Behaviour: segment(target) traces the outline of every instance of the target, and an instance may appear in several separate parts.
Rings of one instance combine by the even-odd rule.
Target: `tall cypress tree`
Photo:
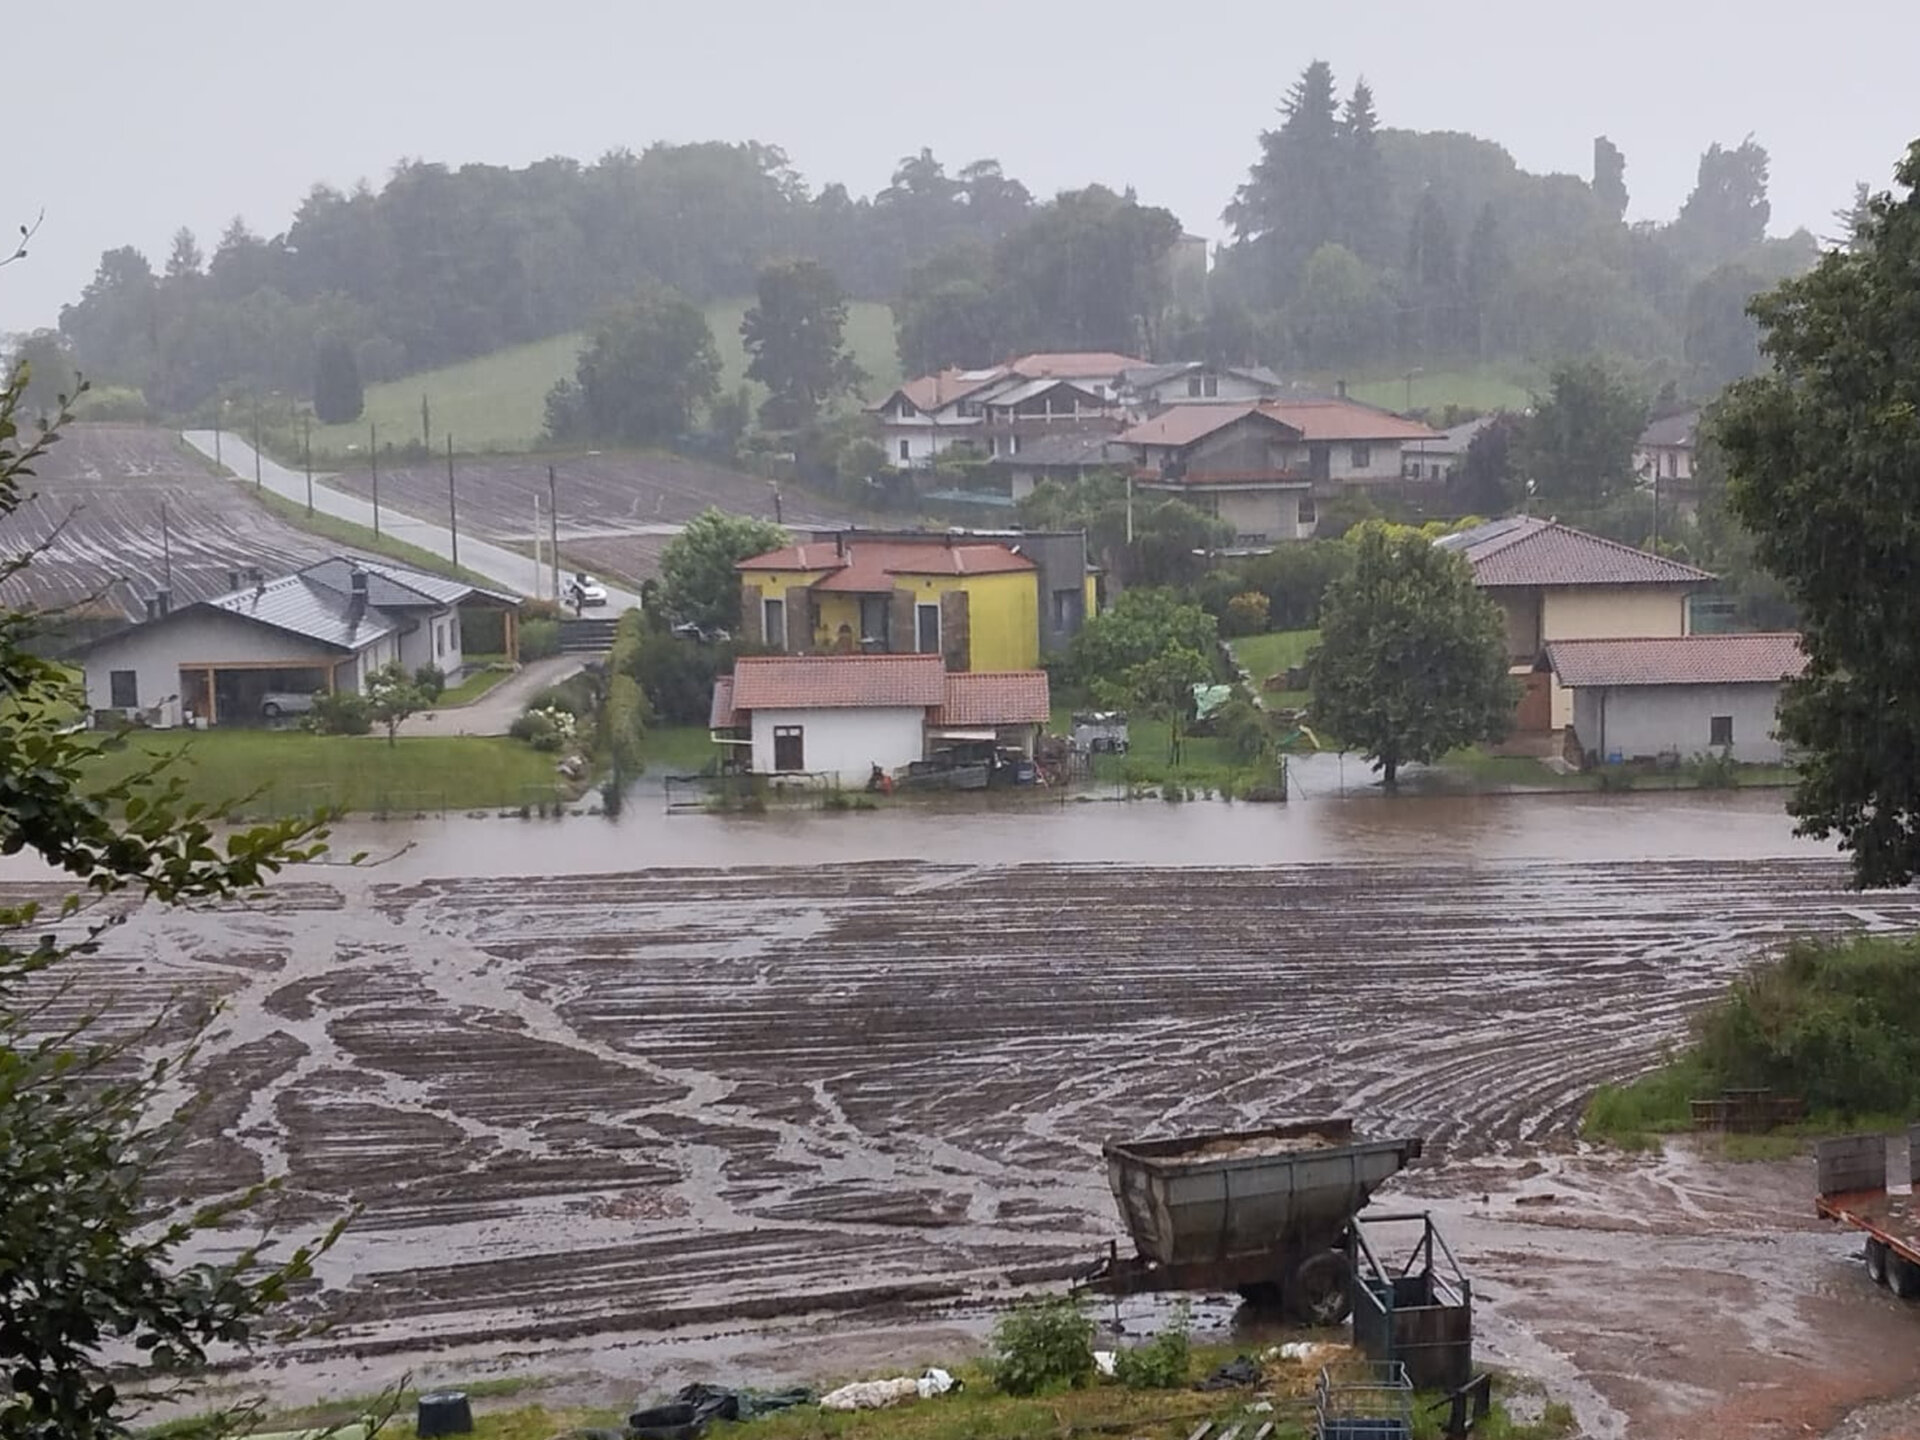
[[[1277,295],[1291,291],[1308,256],[1325,244],[1339,241],[1346,231],[1344,130],[1331,65],[1316,59],[1302,73],[1281,105],[1282,124],[1261,134],[1261,154],[1224,215],[1240,240],[1262,240],[1267,252],[1267,275]]]
[[[1378,123],[1371,88],[1363,77],[1357,81],[1343,111],[1340,132],[1343,175],[1340,182],[1343,240],[1349,249],[1375,265],[1390,264],[1392,240],[1387,233],[1387,182],[1378,144]]]
[[[316,417],[324,424],[348,423],[359,418],[364,408],[364,393],[353,350],[340,336],[327,336],[321,340],[316,350],[313,402]]]

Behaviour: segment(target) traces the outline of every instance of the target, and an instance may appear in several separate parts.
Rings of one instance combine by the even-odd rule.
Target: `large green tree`
[[[746,311],[741,327],[742,342],[751,358],[746,375],[768,387],[769,396],[760,409],[762,423],[772,430],[791,430],[812,421],[829,400],[857,390],[868,378],[844,345],[847,298],[832,273],[816,261],[802,260],[767,266],[756,279],[757,302]]]
[[[645,287],[631,300],[601,316],[579,354],[573,386],[574,408],[569,410],[555,404],[567,391],[548,398],[549,431],[554,439],[592,439],[639,444],[664,442],[691,429],[697,408],[710,402],[719,391],[721,364],[711,331],[701,310],[680,296],[656,287]],[[554,425],[577,427],[575,433],[555,432]]]
[[[1560,364],[1551,371],[1548,393],[1537,398],[1520,440],[1519,468],[1545,498],[1583,507],[1597,507],[1634,483],[1633,450],[1648,421],[1648,402],[1630,382],[1599,360],[1585,360]]]
[[[326,336],[320,342],[316,351],[312,397],[315,417],[325,424],[340,424],[358,420],[364,408],[364,389],[352,349],[342,336]]]
[[[1849,250],[1829,252],[1809,275],[1788,281],[1753,303],[1773,372],[1735,383],[1712,422],[1730,472],[1730,509],[1755,537],[1759,561],[1784,582],[1800,609],[1808,669],[1788,690],[1780,715],[1780,733],[1803,753],[1799,784],[1789,805],[1803,834],[1840,837],[1861,886],[1898,886],[1920,873],[1920,525],[1920,185],[1920,141],[1896,169],[1899,192],[1875,196]]]
[[[1404,762],[1430,763],[1461,746],[1501,739],[1510,727],[1518,695],[1509,674],[1504,624],[1500,609],[1476,587],[1463,557],[1437,548],[1417,533],[1372,522],[1358,530],[1353,571],[1330,585],[1322,610],[1320,639],[1310,657],[1315,723],[1373,760],[1388,787],[1394,786]]]
[[[661,562],[661,592],[663,606],[673,621],[733,631],[740,625],[741,581],[734,567],[741,561],[780,548],[789,542],[786,532],[771,522],[709,508],[687,525],[664,549]]]
[[[216,1347],[245,1346],[338,1232],[290,1252],[235,1236],[271,1185],[172,1200],[158,1182],[195,1114],[176,1099],[177,1072],[190,1053],[155,1062],[148,1047],[182,1017],[164,1014],[130,1037],[62,1019],[67,1007],[47,1006],[66,981],[70,960],[114,922],[97,904],[111,897],[167,904],[202,902],[250,893],[285,865],[317,854],[321,833],[313,821],[228,831],[223,812],[184,801],[184,780],[154,767],[104,785],[92,781],[100,737],[68,729],[67,718],[80,702],[66,669],[27,650],[32,617],[5,610],[0,627],[0,854],[30,853],[72,879],[79,893],[51,911],[27,900],[0,908],[0,1375],[0,1436],[10,1440],[102,1440],[130,1435],[137,1407],[128,1394],[144,1385],[176,1385],[204,1367]],[[36,462],[57,439],[67,410],[29,439],[16,424],[29,376],[18,369],[0,392],[0,522],[19,506]],[[0,581],[22,574],[36,557],[15,548],[0,556]],[[223,1258],[192,1263],[185,1253],[222,1229]],[[194,1427],[195,1434],[228,1433],[239,1418],[229,1413]]]
[[[1071,645],[1069,659],[1074,676],[1086,685],[1127,684],[1129,673],[1157,656],[1181,649],[1210,658],[1219,646],[1216,618],[1168,588],[1134,588],[1124,591],[1108,610],[1087,620]]]

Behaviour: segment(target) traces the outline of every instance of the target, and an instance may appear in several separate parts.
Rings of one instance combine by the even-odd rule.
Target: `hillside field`
[[[492,354],[368,387],[364,415],[350,424],[314,427],[311,438],[316,460],[364,454],[370,423],[378,426],[382,438],[398,444],[421,438],[421,396],[428,399],[434,446],[439,447],[450,430],[457,448],[466,453],[530,450],[543,429],[545,396],[556,381],[572,374],[581,334],[571,333],[497,351]],[[889,389],[899,377],[890,306],[877,302],[850,301],[846,335],[851,350],[872,379],[871,390]],[[727,392],[744,383],[748,359],[740,339],[741,320],[752,300],[736,298],[711,303],[705,311],[723,364],[722,387]]]

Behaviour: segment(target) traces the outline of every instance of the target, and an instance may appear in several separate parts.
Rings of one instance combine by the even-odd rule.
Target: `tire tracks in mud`
[[[1349,1112],[1366,1126],[1426,1136],[1434,1175],[1568,1143],[1587,1093],[1644,1069],[1753,953],[1795,933],[1920,920],[1920,895],[1856,896],[1835,861],[1165,869],[1141,866],[864,864],[380,884],[377,874],[283,888],[246,908],[132,912],[77,968],[68,1006],[106,1005],[108,1027],[135,1025],[172,997],[224,1001],[200,1064],[219,1091],[174,1176],[188,1190],[272,1175],[283,1180],[286,1223],[310,1225],[354,1202],[365,1212],[318,1271],[336,1346],[373,1350],[486,1336],[530,1338],[976,1293],[1016,1274],[1060,1272],[1117,1234],[1098,1150],[1105,1139],[1147,1131],[1251,1124],[1280,1113]]]

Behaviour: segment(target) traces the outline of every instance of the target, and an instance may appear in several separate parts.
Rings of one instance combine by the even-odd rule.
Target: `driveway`
[[[504,736],[533,694],[582,670],[585,657],[563,655],[533,661],[471,704],[419,712],[402,723],[398,733],[403,736]]]

